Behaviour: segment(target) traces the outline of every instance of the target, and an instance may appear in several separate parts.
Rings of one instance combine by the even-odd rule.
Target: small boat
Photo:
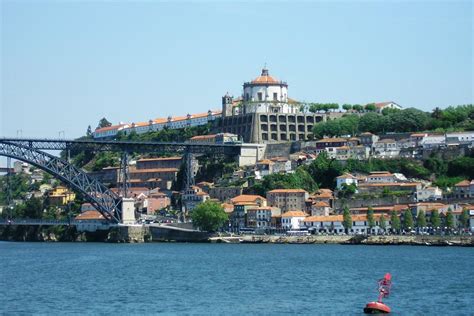
[[[364,309],[364,313],[369,314],[386,314],[391,312],[390,307],[383,303],[382,299],[389,296],[390,292],[391,284],[391,273],[386,273],[383,279],[378,280],[378,286],[379,296],[377,301],[367,303]]]

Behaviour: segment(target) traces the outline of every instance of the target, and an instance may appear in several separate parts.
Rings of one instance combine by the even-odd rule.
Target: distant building
[[[223,202],[231,200],[233,198],[242,194],[242,187],[230,186],[232,187],[211,187],[208,192],[211,198],[216,199]]]
[[[240,142],[239,137],[238,135],[230,133],[220,133],[218,134],[204,135],[200,135],[192,137],[188,142],[190,143],[207,144],[233,144],[238,143]]]
[[[163,130],[165,127],[169,129],[180,129],[188,127],[193,127],[207,124],[221,117],[221,112],[209,110],[208,112],[196,114],[188,114],[184,116],[173,117],[152,119],[144,122],[134,123],[124,123],[96,129],[93,133],[93,139],[100,139],[115,138],[119,132],[128,135],[133,132],[138,134],[142,134],[148,132]]]
[[[431,201],[441,200],[443,197],[443,191],[438,187],[427,186],[422,188],[416,192],[416,197],[418,202]]]
[[[378,112],[382,112],[385,109],[391,109],[402,110],[403,108],[403,107],[396,103],[392,101],[387,101],[389,102],[385,102],[375,103],[375,106]]]
[[[400,152],[400,150],[397,146],[397,142],[393,139],[384,139],[378,141],[374,143],[374,156],[378,158],[391,158],[398,157]]]
[[[468,181],[470,180],[464,180],[454,185],[453,192],[454,197],[459,198],[467,198],[474,197],[474,180]]]
[[[282,228],[289,229],[300,229],[304,220],[307,216],[307,214],[301,211],[289,211],[282,214],[281,217],[282,224]]]
[[[271,228],[277,228],[272,225],[272,217],[281,215],[281,210],[277,208],[273,207],[257,207],[255,208],[249,208],[247,211],[247,227],[252,228],[262,228],[266,229]]]
[[[196,186],[193,186],[184,192],[181,196],[182,205],[184,206],[186,212],[191,212],[200,204],[210,199],[210,196],[200,188]]]
[[[231,203],[233,204],[244,203],[253,204],[261,207],[262,206],[267,206],[267,199],[259,195],[240,195],[231,199]]]
[[[357,177],[353,176],[352,174],[346,173],[342,175],[337,177],[336,178],[336,187],[339,191],[340,190],[344,187],[344,185],[348,186],[353,184],[357,187],[358,181]]]
[[[271,206],[277,207],[281,209],[283,213],[296,210],[300,211],[305,210],[305,201],[308,199],[309,195],[307,191],[300,189],[278,189],[267,192],[267,196],[268,204]]]
[[[222,99],[222,131],[237,134],[242,137],[244,142],[255,143],[285,142],[289,141],[304,140],[312,139],[312,130],[315,124],[326,120],[326,114],[308,113],[302,112],[299,104],[288,96],[288,83],[276,79],[270,75],[268,69],[264,68],[260,76],[249,82],[244,83],[243,88],[243,96],[234,100],[228,93]]]
[[[62,186],[58,186],[48,193],[48,198],[50,205],[59,206],[63,206],[69,203],[74,201],[76,196],[74,192],[71,191],[67,188]]]

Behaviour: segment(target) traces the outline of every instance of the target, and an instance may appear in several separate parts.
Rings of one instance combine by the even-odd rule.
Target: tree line
[[[346,135],[356,135],[365,132],[369,132],[377,134],[381,133],[402,132],[433,131],[437,132],[454,131],[474,130],[474,105],[470,104],[451,107],[442,110],[436,107],[431,113],[412,108],[402,110],[392,109],[384,109],[382,113],[368,112],[361,116],[353,114],[346,114],[342,118],[331,120],[315,125],[313,132],[315,138],[332,137]]]

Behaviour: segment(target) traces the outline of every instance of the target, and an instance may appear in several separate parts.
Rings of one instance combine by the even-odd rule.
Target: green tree
[[[427,225],[425,212],[422,210],[420,210],[417,216],[417,227],[420,228],[426,227],[426,225]]]
[[[38,198],[33,197],[26,201],[24,211],[24,216],[27,218],[33,218],[38,219],[42,218],[43,212],[43,204],[42,200]]]
[[[374,211],[372,207],[370,206],[368,207],[367,216],[367,220],[369,228],[369,232],[371,233],[373,228],[375,227]]]
[[[86,136],[88,137],[92,136],[92,129],[90,125],[89,125],[86,132]]]
[[[392,232],[399,232],[401,228],[401,224],[399,216],[397,215],[395,211],[392,211],[391,214],[391,226]]]
[[[437,228],[441,226],[441,221],[440,216],[438,210],[434,209],[436,210],[432,210],[431,213],[430,221],[432,229],[433,228]]]
[[[459,224],[461,229],[462,228],[468,228],[469,224],[469,211],[467,209],[463,209],[462,213],[461,214]]]
[[[412,215],[411,210],[406,209],[404,213],[403,226],[406,231],[410,231],[414,226],[413,216]]]
[[[445,217],[445,226],[448,230],[452,230],[450,229],[454,228],[454,217],[452,212],[451,209],[448,209],[448,210]]]
[[[385,215],[383,214],[382,213],[379,220],[379,224],[380,230],[381,228],[384,232],[386,228],[386,222]]]
[[[218,230],[228,219],[228,217],[221,205],[217,203],[210,201],[206,201],[206,202],[199,204],[192,212],[191,216],[193,224],[194,225],[202,230],[212,232]]]
[[[352,109],[357,112],[361,112],[364,108],[362,105],[356,104],[352,106]]]
[[[113,126],[112,125],[111,121],[110,123],[105,117],[101,119],[98,124],[97,128],[101,128]]]
[[[366,105],[365,104],[364,109],[367,111],[369,111],[373,112],[377,110],[375,109],[377,109],[375,104],[374,103],[370,103]]]
[[[352,227],[352,217],[350,213],[349,208],[346,206],[345,205],[343,212],[343,226],[345,229],[346,234],[348,234],[349,231]]]
[[[316,182],[319,188],[329,188],[333,189],[335,186],[335,178],[341,175],[343,171],[342,165],[337,161],[328,157],[326,152],[321,152],[318,156],[306,169],[311,176]]]
[[[352,110],[352,105],[348,104],[343,104],[342,107],[344,110],[348,111]]]

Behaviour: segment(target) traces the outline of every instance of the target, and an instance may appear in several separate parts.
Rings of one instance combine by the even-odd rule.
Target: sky
[[[74,138],[84,135],[89,124],[94,129],[102,116],[114,123],[147,121],[152,118],[199,113],[221,108],[221,96],[228,92],[235,96],[241,95],[243,82],[255,79],[266,63],[271,75],[288,82],[290,98],[308,102],[367,103],[371,102],[394,101],[403,106],[429,110],[435,107],[473,103],[473,18],[473,1],[371,1],[239,2],[80,1],[1,1],[0,137],[57,137]]]

